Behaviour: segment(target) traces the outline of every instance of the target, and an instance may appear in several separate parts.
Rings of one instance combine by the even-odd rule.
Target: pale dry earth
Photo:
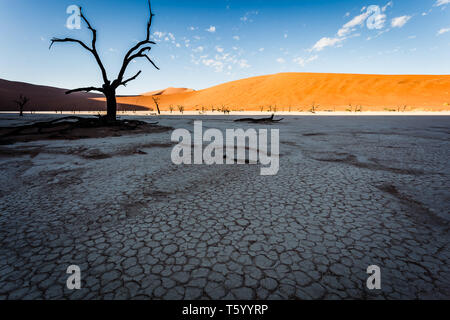
[[[171,161],[170,132],[156,134],[70,141],[41,141],[0,146],[0,299],[413,299],[450,299],[450,171],[450,117],[288,117],[281,123],[270,126],[232,123],[233,117],[211,116],[201,118],[205,128],[280,128],[280,170],[277,176],[260,176],[259,165],[175,166]],[[66,288],[66,268],[73,264],[81,266],[82,290],[71,291]],[[367,267],[374,264],[380,266],[382,274],[382,290],[366,290]],[[162,125],[192,130],[194,117],[164,117],[158,119]],[[17,116],[2,114],[0,126],[21,123]],[[54,115],[26,117],[25,121],[49,119]]]

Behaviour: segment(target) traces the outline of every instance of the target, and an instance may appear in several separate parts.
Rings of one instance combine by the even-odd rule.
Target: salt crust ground
[[[292,116],[271,128],[280,128],[280,171],[276,177],[261,177],[258,166],[243,165],[219,166],[174,166],[170,160],[170,133],[71,141],[41,141],[0,146],[0,299],[349,299],[450,298],[450,248],[449,219],[450,205],[450,117],[310,117]],[[382,290],[373,293],[365,289],[366,267],[373,264],[380,265],[382,272]],[[80,265],[82,272],[82,290],[73,292],[65,289],[66,269],[71,264]],[[232,128],[237,126],[230,117],[217,116],[201,117],[206,128]],[[192,129],[194,117],[163,117],[158,120],[162,125]],[[37,115],[18,120],[18,116],[1,114],[0,126],[47,119],[54,115]],[[240,124],[239,126],[261,128],[266,126]]]

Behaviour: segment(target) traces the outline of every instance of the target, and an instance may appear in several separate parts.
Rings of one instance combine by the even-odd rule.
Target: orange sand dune
[[[360,105],[362,111],[381,111],[401,108],[405,111],[450,111],[450,75],[377,75],[343,74],[287,73],[281,73],[272,75],[262,76],[230,82],[199,91],[175,90],[167,89],[132,97],[118,97],[118,103],[154,108],[152,94],[159,94],[161,110],[168,110],[171,105],[176,111],[178,105],[183,105],[186,111],[220,109],[224,107],[232,111],[265,111],[276,108],[277,111],[308,111],[314,103],[317,110],[343,111]]]
[[[142,96],[149,96],[166,95],[170,95],[184,93],[191,92],[195,91],[193,89],[183,88],[177,88],[169,87],[169,88],[161,90],[149,92],[142,94]]]

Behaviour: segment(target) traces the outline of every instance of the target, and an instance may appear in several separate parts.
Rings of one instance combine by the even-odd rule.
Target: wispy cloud
[[[250,12],[246,12],[244,16],[240,18],[241,21],[245,23],[248,22],[253,22],[253,18],[252,17],[257,15],[260,13],[257,11],[248,11]]]
[[[364,6],[361,10],[360,14],[355,16],[338,30],[336,36],[332,37],[324,37],[317,41],[313,47],[308,51],[314,51],[318,52],[321,51],[327,47],[334,47],[340,44],[345,40],[351,37],[361,35],[356,33],[358,27],[361,28],[366,23],[368,29],[374,29],[379,30],[384,28],[386,21],[386,12],[388,8],[393,6],[393,2],[389,1],[386,5],[381,8],[377,5],[372,5],[368,7]],[[348,13],[346,17],[350,16]],[[370,37],[366,39],[373,39]]]
[[[400,28],[402,27],[413,17],[409,16],[406,15],[404,16],[397,17],[392,19],[391,24],[392,27],[397,28],[395,27]]]
[[[193,49],[192,51],[196,53],[200,53],[204,51],[204,47],[202,46],[198,46],[198,47]]]
[[[309,50],[319,52],[326,48],[327,47],[332,47],[340,43],[346,39],[345,37],[343,38],[333,38],[323,37]]]
[[[382,7],[382,12],[385,12],[386,11],[388,7],[393,7],[393,1],[389,1],[386,5]]]
[[[280,57],[281,58],[277,58],[276,61],[277,62],[281,64],[284,64],[286,62],[285,59]]]
[[[293,62],[301,66],[302,67],[306,66],[305,65],[318,59],[318,55],[315,55],[310,57],[306,59],[305,59],[301,57],[297,57],[293,59]]]
[[[355,17],[344,25],[337,33],[339,37],[343,37],[353,31],[355,27],[360,26],[363,24],[369,15],[369,14],[370,13],[366,12],[362,14]]]
[[[207,32],[214,33],[216,32],[216,27],[215,26],[211,26],[207,29],[206,30]]]
[[[438,31],[437,35],[441,35],[445,33],[450,32],[450,28],[443,28]]]
[[[450,0],[437,0],[434,6],[438,6],[437,7],[448,4],[450,3]]]

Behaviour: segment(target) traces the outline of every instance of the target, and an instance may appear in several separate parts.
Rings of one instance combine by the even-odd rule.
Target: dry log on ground
[[[276,123],[281,121],[284,119],[274,120],[274,115],[275,117],[274,113],[271,117],[267,118],[244,118],[235,120],[234,122],[241,122],[258,123]]]

